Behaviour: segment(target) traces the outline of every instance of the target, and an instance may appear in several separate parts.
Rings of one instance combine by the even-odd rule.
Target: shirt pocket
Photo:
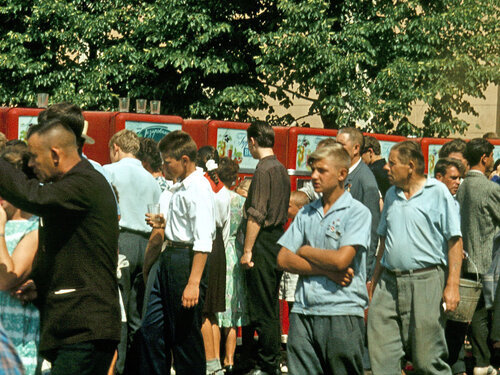
[[[325,249],[333,249],[337,250],[338,248],[340,239],[342,235],[342,230],[338,228],[331,226],[330,226],[326,229],[325,242]]]

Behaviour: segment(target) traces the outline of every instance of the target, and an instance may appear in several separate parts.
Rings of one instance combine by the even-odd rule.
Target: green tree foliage
[[[162,112],[189,117],[250,120],[249,110],[265,109],[268,113],[267,120],[274,124],[305,123],[290,115],[279,117],[264,99],[268,95],[278,100],[283,107],[289,107],[294,96],[310,99],[309,114],[320,114],[326,127],[341,127],[365,119],[368,128],[376,132],[444,136],[454,132],[464,132],[468,125],[457,117],[461,114],[476,114],[466,96],[481,98],[488,82],[498,83],[499,41],[498,2],[493,0],[405,0],[351,0],[337,1],[315,0],[229,0],[107,0],[96,2],[88,0],[0,0],[0,104],[34,106],[36,92],[50,92],[52,102],[67,100],[89,109],[106,110],[116,108],[118,95],[162,100]],[[418,101],[426,103],[423,130],[409,121],[411,107]]]
[[[283,16],[279,29],[274,32],[256,37],[263,52],[257,59],[260,72],[265,75],[268,83],[278,87],[275,95],[285,106],[290,104],[287,92],[294,91],[300,96],[307,97],[316,92],[319,99],[311,101],[309,113],[321,115],[325,126],[333,128],[352,125],[358,120],[370,120],[368,129],[386,133],[446,136],[453,132],[463,133],[469,124],[457,118],[459,114],[476,114],[465,96],[483,98],[482,92],[490,82],[499,83],[499,2],[487,0],[428,0],[424,1],[404,0],[347,0],[338,2],[318,0],[280,0],[278,7]],[[411,106],[420,100],[427,105],[422,129],[409,121]]]

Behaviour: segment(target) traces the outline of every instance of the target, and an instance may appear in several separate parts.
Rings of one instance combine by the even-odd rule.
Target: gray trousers
[[[352,316],[317,316],[292,313],[290,317],[290,327],[287,344],[288,366],[290,375],[350,375],[363,374],[364,329],[364,322],[362,317]]]
[[[368,345],[373,374],[401,375],[402,361],[406,359],[410,360],[418,374],[451,374],[451,370],[447,363],[448,354],[444,331],[445,319],[441,305],[445,281],[445,271],[440,268],[409,275],[397,276],[387,271],[383,272],[377,285],[373,296],[368,315]]]

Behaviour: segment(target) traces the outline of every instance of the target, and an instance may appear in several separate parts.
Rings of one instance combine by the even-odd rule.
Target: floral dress
[[[237,241],[237,233],[243,217],[243,206],[246,199],[233,191],[229,191],[231,199],[230,202],[230,232],[228,244],[225,249],[226,259],[226,290],[225,295],[226,311],[217,314],[219,327],[236,327],[248,325],[248,318],[246,306],[246,293],[244,276],[244,272],[239,263],[243,252],[243,244]]]
[[[4,328],[8,336],[15,347],[22,361],[26,374],[34,374],[37,366],[37,352],[39,341],[39,310],[31,303],[24,305],[7,291],[0,291],[0,321]],[[38,217],[33,216],[27,220],[11,220],[7,221],[5,229],[5,238],[9,254],[11,255],[19,242],[29,233],[38,229]]]

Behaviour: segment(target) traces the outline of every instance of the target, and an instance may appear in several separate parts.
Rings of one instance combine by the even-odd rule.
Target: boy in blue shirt
[[[312,169],[312,181],[315,192],[322,193],[322,197],[300,210],[288,230],[278,242],[282,247],[278,256],[278,265],[283,269],[300,275],[295,296],[295,301],[290,318],[290,329],[287,345],[290,374],[363,374],[364,324],[363,319],[368,300],[366,288],[366,269],[365,264],[366,250],[370,243],[371,217],[370,211],[361,203],[355,200],[348,191],[344,191],[344,182],[347,176],[351,158],[340,144],[334,143],[316,150],[310,157],[308,162]]]

